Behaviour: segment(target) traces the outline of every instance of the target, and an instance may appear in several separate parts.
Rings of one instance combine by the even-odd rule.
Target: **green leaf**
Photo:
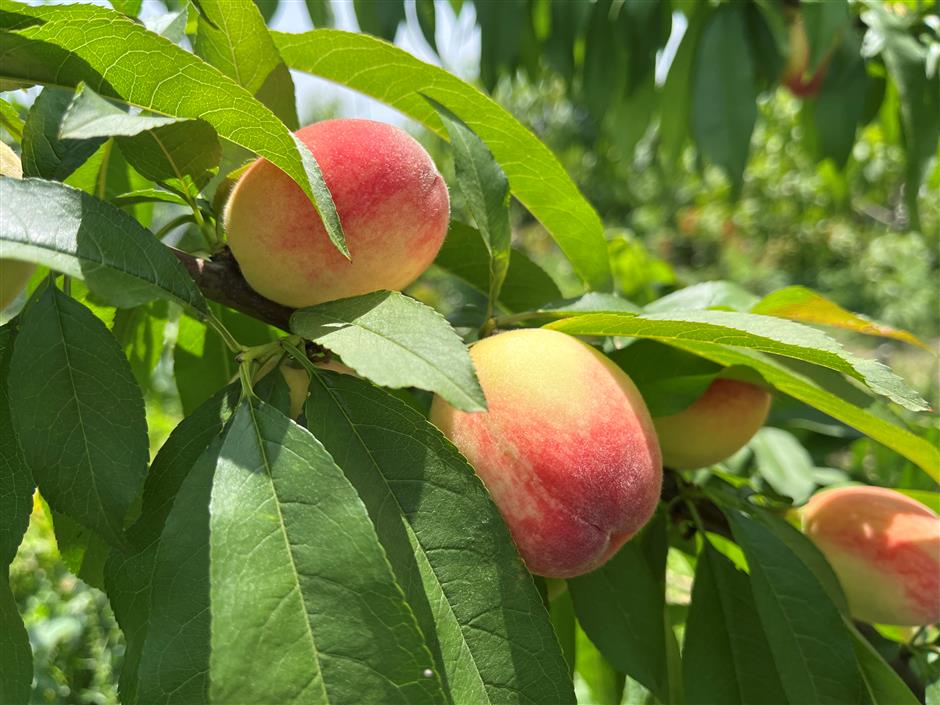
[[[640,392],[653,417],[673,415],[690,406],[706,391],[721,370],[721,366],[673,347],[649,340],[638,340],[622,349],[613,352],[608,356],[628,374]]]
[[[142,175],[153,181],[182,180],[184,175],[190,175],[197,186],[204,186],[213,175],[209,171],[218,166],[221,156],[221,146],[214,130],[208,123],[201,120],[184,120],[128,114],[97,95],[85,85],[80,85],[73,101],[62,123],[60,135],[64,137],[96,137],[117,136],[123,155]]]
[[[566,662],[568,666],[569,676],[573,675],[576,662],[576,651],[578,632],[573,603],[570,592],[567,588],[566,583],[559,582],[561,593],[550,599],[549,607],[550,619]]]
[[[120,206],[135,205],[139,203],[156,202],[163,202],[188,207],[188,205],[183,198],[174,193],[154,188],[142,188],[119,194],[108,200],[115,205]]]
[[[0,126],[6,129],[9,133],[16,141],[21,142],[25,123],[19,114],[18,109],[6,100],[0,98]]]
[[[704,156],[722,168],[731,182],[734,195],[740,193],[752,134],[757,114],[756,101],[755,70],[748,39],[744,4],[724,4],[713,11],[706,20],[698,45],[695,60],[692,105],[692,126],[696,144]]]
[[[748,577],[706,541],[697,561],[691,604],[686,625],[683,655],[683,675],[687,705],[749,705],[753,704],[782,705],[788,702],[768,642],[761,625]]]
[[[446,128],[454,151],[456,178],[467,207],[475,222],[489,254],[489,312],[493,310],[498,299],[510,262],[511,230],[509,218],[510,189],[507,177],[486,146],[468,126],[445,107],[429,97],[428,102],[436,109]]]
[[[727,514],[735,538],[748,559],[754,601],[764,629],[784,691],[791,702],[800,703],[838,704],[867,702],[865,685],[854,654],[852,640],[839,610],[831,601],[819,580],[786,543],[761,523],[736,510],[727,510]]]
[[[622,24],[616,21],[623,4],[616,5],[610,0],[600,0],[593,5],[584,40],[584,59],[582,71],[582,87],[585,102],[595,121],[600,123],[612,104],[618,104],[622,98],[629,66],[629,56],[622,34]]]
[[[176,118],[131,114],[117,107],[97,94],[84,83],[80,83],[61,118],[58,133],[59,138],[67,140],[76,140],[117,136],[136,136],[146,131],[186,121]]]
[[[122,348],[139,386],[143,389],[149,388],[153,372],[160,360],[165,346],[165,330],[169,311],[164,300],[129,309],[119,309],[115,315],[112,331]]]
[[[437,675],[426,673],[434,664],[415,619],[405,603],[365,509],[350,483],[317,440],[308,432],[262,401],[248,400],[239,407],[226,433],[213,483],[210,510],[210,587],[211,618],[210,699],[216,702],[374,702],[379,703],[446,702]],[[256,655],[267,653],[279,656],[276,670]]]
[[[660,112],[660,143],[667,166],[675,168],[690,129],[690,123],[694,70],[694,62],[708,7],[706,3],[696,3],[688,18],[688,23],[684,34],[670,66],[666,79],[661,90],[661,104],[669,108]]]
[[[874,360],[859,358],[844,350],[840,344],[821,331],[793,322],[751,314],[726,311],[708,310],[704,311],[680,311],[646,314],[638,316],[627,314],[586,314],[551,323],[547,327],[575,335],[627,336],[660,340],[671,343],[678,340],[714,343],[729,347],[758,350],[809,362],[846,374],[865,383],[872,390],[910,410],[921,411],[929,408],[925,401],[886,366]]]
[[[13,425],[8,389],[10,378],[9,372],[15,334],[15,320],[0,327],[0,575],[7,575],[7,567],[12,561],[29,523],[35,484],[18,444]],[[0,702],[5,702],[1,696]]]
[[[291,328],[294,333],[321,344],[339,355],[344,363],[361,375],[380,385],[392,388],[415,387],[437,393],[457,408],[467,411],[485,410],[486,403],[466,348],[449,324],[435,310],[397,292],[379,291],[369,294],[325,303],[296,311],[291,318]]]
[[[434,4],[434,0],[416,0],[415,8],[419,26],[424,37],[430,48],[436,52],[438,51],[436,40],[436,13]]]
[[[180,317],[176,344],[174,351],[174,375],[184,414],[189,415],[235,378],[238,372],[233,352],[227,348],[219,335],[205,324],[188,316]],[[273,341],[275,336],[271,328],[259,321],[213,303],[212,308],[216,316],[241,344],[255,346]]]
[[[788,286],[770,293],[749,309],[753,313],[780,317],[807,323],[837,327],[857,333],[894,339],[926,349],[927,345],[910,332],[879,323],[859,314],[850,312],[817,292],[801,286]]]
[[[118,344],[102,322],[87,309],[49,285],[44,291],[33,298],[24,312],[10,366],[10,405],[17,410],[13,422],[23,454],[44,497],[52,507],[91,528],[113,543],[121,544],[124,519],[146,475],[148,443],[143,401],[128,364]]]
[[[940,451],[930,442],[915,435],[906,429],[883,419],[830,392],[809,376],[794,370],[771,357],[743,349],[734,349],[707,343],[672,340],[669,344],[696,354],[723,365],[743,365],[757,370],[766,381],[777,389],[846,424],[898,453],[920,467],[935,481],[940,481]]]
[[[894,670],[852,624],[847,624],[851,634],[856,657],[858,661],[873,705],[918,705],[920,702],[905,683]]]
[[[443,674],[455,702],[487,704],[530,703],[570,703],[574,700],[565,665],[538,594],[521,562],[500,515],[478,478],[462,456],[422,415],[388,393],[351,376],[320,372],[313,376],[306,412],[307,424],[332,455],[361,495],[405,594],[443,667]]]
[[[316,30],[300,34],[272,33],[282,56],[289,66],[347,86],[384,102],[442,136],[447,134],[439,117],[423,96],[431,97],[449,109],[482,139],[508,177],[513,194],[545,227],[571,261],[575,272],[594,289],[609,289],[610,274],[602,223],[550,150],[506,111],[473,87],[444,70],[424,63],[402,50],[368,36],[333,30]]]
[[[394,41],[398,25],[405,20],[404,0],[386,0],[382,2],[374,2],[370,0],[352,0],[358,22],[361,31],[380,37],[388,41]]]
[[[911,220],[911,229],[919,229],[918,194],[928,166],[936,154],[940,133],[940,71],[931,75],[926,71],[927,49],[913,37],[912,29],[905,20],[875,3],[869,3],[863,18],[874,38],[884,41],[882,53],[889,76],[895,82],[899,96],[901,122],[903,127],[901,138],[906,154],[906,180],[905,197]]]
[[[7,568],[0,570],[0,675],[0,701],[6,705],[26,705],[30,701],[31,685],[33,677],[33,662],[28,635],[18,611],[17,606],[10,588]]]
[[[852,19],[848,3],[844,0],[829,1],[817,0],[808,0],[800,4],[800,13],[806,33],[809,49],[807,73],[812,74],[817,70],[821,63],[841,38],[844,32],[850,25]]]
[[[232,2],[228,0],[200,0],[201,10],[194,45],[195,53],[240,85],[266,105],[293,131],[299,127],[296,111],[293,82],[280,57],[266,26],[266,21],[256,4],[251,2]],[[276,82],[278,91],[271,90],[270,82]],[[261,91],[268,84],[268,90]]]
[[[157,553],[162,533],[181,486],[200,457],[221,433],[224,425],[233,412],[241,388],[233,386],[225,389],[184,419],[172,432],[154,459],[144,487],[141,514],[127,532],[129,549],[114,549],[105,567],[105,580],[108,596],[125,638],[126,648],[120,682],[121,700],[128,705],[137,703],[137,681],[139,664],[149,627],[153,581],[155,574]]]
[[[22,156],[24,176],[63,181],[91,157],[104,141],[99,135],[81,136],[60,136],[60,123],[66,118],[72,97],[72,92],[51,86],[43,89],[30,109],[23,129]]]
[[[4,217],[0,223],[0,239],[6,256],[38,263],[86,281],[89,289],[109,302],[119,306],[134,306],[158,297],[170,298],[204,313],[207,305],[196,285],[178,260],[133,218],[114,207],[75,189],[57,183],[32,179],[18,180],[0,176],[0,202],[19,217]]]
[[[480,81],[489,92],[493,90],[500,76],[504,74],[513,75],[519,63],[522,39],[526,30],[528,7],[524,0],[503,0],[499,2],[481,2],[475,4],[477,22],[481,29],[480,66]]]
[[[814,464],[810,454],[791,433],[778,428],[764,427],[757,432],[748,445],[754,453],[757,471],[776,492],[791,498],[796,505],[801,505],[810,497],[816,486],[813,476]]]
[[[836,48],[829,63],[819,95],[811,107],[816,136],[816,141],[819,157],[832,159],[839,168],[844,168],[854,145],[856,134],[856,126],[862,122],[866,96],[869,90],[869,79],[864,59],[860,55],[861,38],[854,29]],[[838,5],[842,3],[825,3],[829,5]]]
[[[142,581],[149,577],[149,608],[145,622],[135,622],[136,629],[145,628],[145,632],[135,632],[143,641],[140,651],[136,688],[137,703],[144,705],[202,705],[209,702],[210,620],[210,567],[209,506],[213,479],[223,439],[217,438],[209,447],[201,446],[202,451],[192,465],[183,462],[172,471],[175,477],[181,471],[185,473],[177,491],[168,497],[170,502],[149,576],[145,571],[149,566],[144,558],[140,565],[130,564],[125,571],[141,570],[137,584],[144,588],[136,596],[146,599],[147,586]],[[148,609],[144,603],[139,609]]]
[[[663,584],[656,576],[643,549],[638,536],[624,545],[616,555],[600,568],[590,573],[567,581],[579,622],[591,640],[614,667],[647,687],[663,702],[670,702],[664,624],[665,597]]]
[[[643,309],[648,313],[660,313],[671,311],[702,310],[712,308],[721,308],[742,311],[747,311],[759,301],[758,297],[737,284],[727,281],[718,280],[693,285],[678,290],[649,303]]]
[[[97,533],[72,519],[66,514],[50,509],[43,500],[44,507],[52,521],[56,544],[63,562],[69,571],[89,585],[100,590],[104,590],[103,568],[110,551],[109,543]]]
[[[490,291],[490,257],[479,231],[457,221],[451,221],[448,232],[434,264],[459,278],[484,295]],[[535,309],[547,302],[562,298],[557,286],[550,276],[521,250],[511,248],[507,275],[500,292],[499,301],[507,310],[518,312]]]
[[[135,16],[139,14],[142,6],[142,0],[110,0],[111,5],[116,10],[128,16]]]
[[[333,23],[333,16],[331,0],[304,0],[313,26],[317,28],[330,27]]]
[[[73,87],[84,81],[103,96],[176,118],[204,118],[221,136],[270,160],[297,182],[316,207],[333,242],[348,257],[348,252],[335,208],[318,166],[307,148],[264,106],[231,79],[190,53],[115,12],[87,5],[44,6],[32,7],[8,0],[1,0],[0,29],[5,34],[0,50],[0,78]]]
[[[583,687],[587,689],[586,698],[579,693],[578,703],[586,702],[592,705],[620,705],[623,695],[625,680],[624,675],[618,672],[605,658],[580,627],[576,625],[576,688],[583,683]]]

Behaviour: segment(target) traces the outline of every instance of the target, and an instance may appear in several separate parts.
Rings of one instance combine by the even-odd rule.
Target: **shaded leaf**
[[[809,498],[816,486],[813,476],[814,464],[811,455],[792,434],[779,428],[765,427],[760,429],[747,445],[754,452],[757,471],[775,491],[792,499],[794,504],[801,505]]]
[[[852,624],[847,625],[851,633],[856,657],[858,661],[873,705],[916,705],[920,702],[910,689],[894,670]]]
[[[385,703],[446,702],[437,676],[424,672],[434,664],[413,616],[404,601],[363,504],[333,459],[310,433],[264,402],[249,400],[240,406],[227,429],[212,487],[210,511],[211,568],[210,573],[211,630],[210,697],[213,701],[328,703],[380,702]],[[278,668],[255,656],[265,653],[278,654]]]
[[[72,517],[116,545],[122,542],[123,521],[146,475],[148,443],[143,399],[120,347],[102,322],[87,309],[49,285],[33,298],[24,312],[10,366],[10,405],[17,410],[13,422],[24,456],[43,495],[53,508]]]
[[[22,156],[24,176],[63,181],[87,160],[105,140],[98,135],[82,136],[60,135],[60,125],[66,117],[73,95],[71,91],[51,86],[43,89],[31,107],[23,128],[22,147]]]
[[[117,306],[134,306],[158,297],[170,298],[190,306],[198,312],[206,312],[207,305],[196,285],[177,259],[133,218],[114,207],[75,189],[52,182],[33,179],[19,180],[0,177],[0,198],[5,212],[16,215],[0,220],[0,239],[6,256],[38,263],[86,281],[89,289]]]
[[[723,308],[741,311],[746,311],[759,301],[758,297],[734,282],[718,280],[688,286],[666,295],[646,305],[643,309],[649,313],[660,313],[670,311],[701,310],[712,308]]]
[[[689,705],[712,705],[719,703],[730,705],[781,705],[788,702],[768,642],[761,625],[748,577],[706,541],[697,561],[691,604],[686,626],[683,656],[683,667],[686,701]]]
[[[383,391],[351,376],[322,372],[313,376],[306,416],[308,425],[342,468],[363,499],[406,596],[443,667],[442,676],[456,703],[572,703],[574,698],[564,662],[530,575],[524,568],[499,513],[465,459],[420,413]]]
[[[728,516],[735,539],[744,551],[750,567],[753,597],[785,692],[790,701],[796,703],[825,703],[867,702],[865,685],[854,654],[852,641],[841,615],[814,574],[786,544],[765,526],[736,510],[727,510]]]
[[[0,701],[7,705],[25,705],[30,701],[31,685],[33,677],[33,662],[28,635],[18,611],[17,606],[10,588],[7,570],[5,566],[0,572]]]
[[[10,377],[9,372],[15,334],[15,320],[0,327],[0,576],[5,576],[7,567],[12,561],[28,525],[33,503],[32,498],[35,485],[30,471],[20,450],[14,430],[8,389]],[[0,703],[5,700],[0,696]]]
[[[466,348],[446,320],[431,308],[397,292],[378,291],[369,294],[325,303],[299,310],[291,316],[291,328],[294,333],[319,343],[338,354],[346,365],[377,384],[391,388],[416,387],[437,393],[457,408],[467,411],[485,410],[485,400]]]

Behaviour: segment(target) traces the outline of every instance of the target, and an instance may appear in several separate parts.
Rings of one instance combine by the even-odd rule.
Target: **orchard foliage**
[[[398,2],[354,2],[363,34],[323,28],[298,34],[269,31],[266,22],[277,2],[199,0],[165,16],[139,21],[140,1],[113,1],[114,8],[0,2],[0,123],[14,150],[0,152],[0,291],[26,268],[0,325],[0,703],[27,703],[39,648],[31,644],[7,576],[37,502],[74,574],[106,593],[126,643],[119,684],[124,703],[916,703],[936,679],[940,454],[935,437],[910,429],[903,420],[930,410],[899,374],[839,340],[891,339],[912,347],[925,344],[909,331],[895,329],[838,307],[823,294],[793,286],[759,297],[728,281],[679,288],[642,305],[627,299],[617,285],[627,275],[600,218],[556,158],[532,133],[486,94],[439,67],[426,64],[380,38],[393,36],[406,7]],[[648,130],[656,132],[667,169],[688,140],[739,187],[747,163],[757,95],[784,82],[804,97],[803,117],[820,156],[843,164],[860,125],[893,120],[903,137],[909,203],[914,203],[940,130],[939,21],[917,5],[733,2],[480,2],[482,84],[491,89],[499,74],[524,69],[531,76],[550,67],[565,79],[602,128],[633,144]],[[291,68],[379,98],[442,140],[453,205],[446,235],[412,253],[427,274],[404,293],[382,288],[385,241],[397,219],[420,220],[421,208],[383,210],[365,231],[357,220],[401,178],[413,188],[415,159],[402,159],[366,188],[348,165],[353,142],[339,144],[342,160],[300,135]],[[853,478],[819,465],[781,418],[825,429],[832,444],[863,435],[907,468],[878,512],[861,505],[832,519],[817,508],[834,489],[809,501],[820,489]],[[276,284],[319,286],[296,275],[305,258],[276,252],[272,245],[232,253],[228,232],[238,198],[241,236],[249,240],[268,223],[309,224],[329,274],[338,276],[360,246],[375,272],[356,282],[357,296],[274,297],[254,291],[241,273],[255,267]],[[512,239],[513,199],[544,227],[580,283],[564,295],[557,282]],[[171,368],[182,418],[153,455],[149,443],[165,395],[157,380]],[[663,83],[655,81],[655,61],[678,14],[687,28]],[[413,3],[422,31],[433,44],[435,5]],[[316,27],[331,23],[330,2],[307,0]],[[255,201],[239,191],[267,170],[278,187],[263,181]],[[38,85],[38,96],[26,111],[17,90]],[[441,191],[440,176],[429,162],[422,173]],[[385,142],[361,141],[379,159]],[[404,222],[402,238],[428,223]],[[899,615],[895,626],[864,621]]]

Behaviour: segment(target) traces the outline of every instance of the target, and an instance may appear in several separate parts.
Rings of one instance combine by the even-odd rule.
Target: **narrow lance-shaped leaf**
[[[751,136],[757,116],[754,60],[751,53],[744,13],[746,7],[741,4],[727,4],[719,7],[708,16],[699,39],[694,67],[692,107],[692,126],[696,144],[703,155],[723,169],[731,182],[734,193],[740,193],[749,150]]]
[[[632,316],[628,313],[616,314],[588,314],[551,323],[547,327],[577,335],[613,335],[656,339],[664,341],[701,341],[730,347],[752,349],[802,360],[847,374],[865,383],[870,389],[911,410],[922,411],[929,408],[926,402],[887,367],[877,361],[859,358],[846,351],[840,344],[822,331],[790,321],[751,314],[710,310],[706,311],[679,311]]]
[[[727,514],[735,538],[744,551],[750,568],[752,591],[763,629],[766,634],[783,689],[791,702],[829,704],[868,702],[865,685],[855,656],[851,639],[840,612],[814,574],[779,536],[763,525],[737,510],[727,510]]]
[[[737,568],[706,541],[697,563],[690,609],[686,625],[683,661],[685,695],[687,705],[712,705],[717,702],[726,705],[783,705],[788,702],[754,603],[748,576]]]
[[[566,668],[537,590],[521,562],[502,519],[483,486],[459,452],[421,414],[384,391],[351,376],[319,372],[312,378],[306,410],[307,422],[361,495],[406,597],[443,668],[442,676],[455,702],[501,705],[512,703],[572,703],[574,698]]]
[[[73,86],[85,82],[103,96],[173,117],[206,119],[220,136],[270,160],[297,182],[317,208],[332,242],[348,257],[345,241],[332,199],[312,154],[270,110],[243,88],[204,61],[116,12],[88,5],[32,6],[4,0],[0,1],[0,31],[4,32],[0,48],[0,78],[26,82]]]
[[[38,263],[68,275],[84,280],[92,291],[111,303],[120,306],[136,306],[158,297],[169,298],[191,307],[201,314],[207,312],[207,305],[201,293],[178,260],[132,217],[120,210],[81,191],[57,183],[33,179],[17,180],[0,176],[0,203],[4,212],[0,224],[0,245],[4,256]]]
[[[657,577],[638,538],[634,538],[623,546],[615,556],[599,569],[585,575],[568,580],[578,620],[586,633],[604,656],[615,668],[638,681],[652,692],[663,702],[670,702],[670,693],[664,623],[665,598],[663,585]]]
[[[457,181],[462,194],[490,255],[488,298],[490,313],[496,305],[510,262],[511,230],[509,219],[509,205],[510,193],[508,179],[484,143],[464,122],[435,100],[427,99],[437,111],[448,133],[454,150]]]
[[[483,140],[509,179],[513,194],[546,228],[570,260],[576,273],[594,289],[610,288],[610,271],[602,222],[549,149],[507,112],[475,88],[442,69],[422,62],[403,50],[369,36],[334,30],[316,30],[301,34],[271,33],[282,56],[289,66],[347,86],[384,102],[442,136],[447,135],[439,117],[424,96],[430,97],[446,106]]]
[[[852,624],[847,624],[852,636],[854,649],[873,705],[916,705],[920,702],[907,685],[898,674]],[[931,703],[928,695],[927,702]]]
[[[128,549],[114,549],[105,567],[105,581],[109,599],[125,638],[126,648],[119,686],[122,703],[129,705],[137,703],[138,677],[141,655],[149,632],[153,586],[166,591],[166,584],[155,583],[157,568],[156,560],[164,527],[182,485],[197,462],[221,433],[237,402],[240,389],[236,386],[226,388],[185,418],[172,432],[161,448],[153,462],[145,484],[140,516],[127,531]],[[188,583],[182,586],[183,594],[169,593],[169,599],[182,599],[198,604],[199,592]],[[202,658],[206,664],[209,658],[206,652]],[[177,515],[177,521],[189,518]],[[164,625],[157,624],[158,633]]]
[[[22,152],[24,176],[63,181],[92,156],[105,140],[99,135],[74,135],[64,136],[60,134],[60,124],[67,115],[72,98],[72,91],[50,86],[43,89],[31,107],[25,123],[22,141]]]
[[[431,654],[393,576],[364,505],[333,459],[310,433],[264,402],[249,399],[238,409],[226,433],[213,483],[210,510],[210,589],[211,615],[210,700],[214,702],[342,703],[446,703]],[[277,654],[277,666],[256,657],[260,654]]]
[[[28,525],[32,506],[32,497],[35,486],[32,476],[19,447],[13,424],[8,388],[10,377],[9,373],[15,335],[15,320],[0,327],[0,573],[5,574],[6,568],[12,561]]]
[[[291,318],[291,328],[293,332],[323,345],[339,355],[345,364],[379,385],[393,388],[414,387],[436,392],[453,405],[465,411],[485,410],[485,400],[466,348],[455,332],[438,312],[398,292],[378,291],[370,294],[325,303],[296,311]]]
[[[7,568],[3,567],[0,573],[0,701],[7,705],[26,705],[30,700],[31,685],[33,677],[33,663],[28,635],[21,618],[9,584]]]
[[[202,120],[185,120],[128,113],[113,105],[82,84],[79,88],[62,122],[60,133],[61,137],[102,137],[115,136],[126,159],[144,176],[153,181],[163,182],[173,179],[182,182],[184,175],[189,175],[198,186],[203,186],[211,177],[210,170],[217,166],[221,158],[221,146],[213,128]]]
[[[17,411],[12,420],[25,458],[41,492],[53,508],[88,526],[116,545],[121,545],[124,519],[146,475],[148,442],[143,400],[124,355],[105,325],[85,307],[49,285],[27,305],[10,364],[10,404]]]
[[[757,370],[765,380],[779,390],[823,412],[857,430],[898,453],[920,467],[936,481],[940,481],[940,450],[935,445],[903,428],[849,402],[824,388],[808,377],[792,370],[773,358],[753,351],[723,347],[719,345],[700,342],[671,340],[670,344],[723,365],[744,365]]]
[[[194,49],[197,54],[244,88],[269,107],[289,128],[296,130],[299,126],[296,111],[293,79],[281,59],[266,27],[266,21],[255,2],[234,3],[221,0],[201,0]]]
[[[775,316],[809,323],[836,327],[867,335],[891,338],[923,348],[927,347],[920,339],[907,331],[894,328],[848,311],[815,291],[801,286],[789,286],[770,293],[752,306],[750,312],[765,315]]]

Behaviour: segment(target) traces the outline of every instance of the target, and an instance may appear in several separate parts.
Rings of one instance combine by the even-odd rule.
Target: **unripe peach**
[[[824,554],[838,577],[847,598],[852,616],[866,622],[913,626],[930,624],[940,621],[940,517],[924,505],[896,491],[884,488],[852,486],[826,490],[815,495],[803,509],[802,518],[804,531]]]
[[[673,415],[653,418],[662,451],[664,466],[679,470],[695,469],[716,463],[732,455],[746,444],[763,425],[768,414],[771,400],[769,393],[758,385],[731,379],[717,378],[691,406]]]
[[[224,216],[229,245],[248,283],[262,295],[286,306],[301,307],[381,289],[402,289],[415,280],[433,262],[446,234],[449,217],[449,199],[447,187],[429,155],[411,136],[395,126],[367,120],[344,119],[323,121],[300,129],[296,134],[316,158],[337,209],[352,260],[347,260],[330,241],[319,215],[299,186],[269,161],[260,159],[243,174],[231,193]]]
[[[549,577],[564,578],[583,574],[603,564],[648,521],[657,506],[662,478],[660,451],[646,405],[629,377],[602,354],[572,337],[545,328],[512,331],[481,340],[471,348],[471,355],[489,406],[486,412],[468,413],[457,410],[436,396],[432,404],[431,419],[470,461],[501,512],[524,561],[532,572]]]
[[[798,12],[793,18],[789,26],[789,54],[787,63],[780,80],[794,95],[802,99],[814,97],[820,89],[828,69],[828,65],[831,58],[831,52],[825,56],[811,76],[806,76],[810,57],[810,47],[802,16]]]
[[[28,282],[35,268],[33,263],[10,259],[0,259],[0,311],[13,302]],[[0,175],[19,179],[23,176],[21,161],[14,151],[6,143],[0,142]]]

